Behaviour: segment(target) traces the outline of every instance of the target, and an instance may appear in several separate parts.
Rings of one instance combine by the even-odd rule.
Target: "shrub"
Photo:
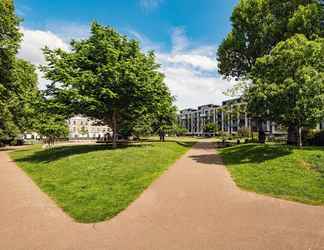
[[[324,130],[319,131],[309,130],[308,131],[303,133],[303,138],[304,144],[309,145],[320,146],[324,146]]]
[[[324,146],[324,130],[317,132],[314,137],[312,141],[312,144],[318,146]]]
[[[250,135],[250,129],[245,127],[243,128],[239,128],[238,131],[238,136],[241,137],[249,137]]]

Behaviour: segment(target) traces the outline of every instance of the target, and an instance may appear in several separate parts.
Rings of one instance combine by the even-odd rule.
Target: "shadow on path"
[[[213,164],[220,165],[224,164],[224,163],[221,157],[215,154],[205,154],[201,155],[197,155],[191,156],[189,157],[195,161],[195,162],[199,163],[212,165]]]

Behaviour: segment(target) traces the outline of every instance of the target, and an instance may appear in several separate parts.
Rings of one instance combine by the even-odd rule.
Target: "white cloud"
[[[34,30],[23,28],[20,29],[23,34],[23,39],[20,50],[18,54],[18,57],[22,58],[28,61],[37,66],[45,63],[45,59],[43,55],[42,48],[47,46],[51,49],[61,48],[65,50],[69,50],[69,45],[61,38],[52,32],[50,31]],[[39,78],[39,84],[40,88],[44,88],[48,82],[42,76],[41,72],[39,70],[37,71]]]
[[[171,35],[172,43],[172,52],[175,53],[185,50],[188,46],[189,45],[189,41],[187,37],[186,36],[185,31],[183,27],[178,27],[174,28]]]
[[[176,105],[181,109],[190,107],[194,108],[200,105],[209,104],[221,104],[222,101],[228,98],[223,93],[234,85],[234,83],[223,79],[217,74],[216,46],[201,45],[192,47],[192,44],[187,37],[183,28],[175,28],[171,34],[172,46],[171,52],[157,52],[157,58],[162,67],[162,70],[166,77],[166,83],[171,90],[172,94],[176,96]]]
[[[163,1],[164,0],[139,0],[139,3],[142,8],[147,11],[152,10],[158,7]]]
[[[53,33],[49,31],[33,30],[22,28],[21,30],[24,36],[18,56],[27,60],[36,65],[43,64],[45,60],[41,49],[47,46],[51,49],[61,48],[66,50],[70,49],[69,48],[68,44],[64,42],[62,38]]]

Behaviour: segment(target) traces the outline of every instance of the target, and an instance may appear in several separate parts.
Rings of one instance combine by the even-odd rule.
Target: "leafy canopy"
[[[297,33],[302,33],[308,38],[312,38],[317,35],[323,35],[323,29],[321,29],[321,8],[318,0],[240,0],[233,12],[231,19],[232,23],[232,30],[224,40],[218,50],[219,72],[226,77],[243,78],[247,78],[257,58],[269,53],[274,46],[279,42],[287,39]]]
[[[71,42],[71,51],[43,49],[48,64],[42,67],[47,79],[53,81],[48,87],[47,94],[63,103],[75,113],[79,113],[99,120],[113,128],[114,134],[125,126],[130,131],[137,125],[141,119],[145,119],[149,116],[154,119],[165,110],[170,109],[173,100],[167,87],[164,83],[164,77],[159,71],[159,65],[155,63],[154,52],[142,53],[138,42],[121,35],[112,28],[93,23],[91,27],[91,34],[89,38],[84,40]]]
[[[311,127],[324,118],[324,42],[323,38],[312,41],[307,39],[304,35],[297,35],[285,41],[281,42],[273,49],[269,55],[257,59],[255,66],[252,71],[252,75],[253,83],[248,92],[249,104],[249,109],[260,114],[260,109],[277,122],[284,125],[289,126],[293,125],[297,127]]]

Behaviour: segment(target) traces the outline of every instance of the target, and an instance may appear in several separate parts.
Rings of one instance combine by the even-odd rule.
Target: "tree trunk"
[[[113,111],[112,121],[113,131],[112,146],[114,148],[118,147],[117,146],[117,122],[116,111]]]
[[[303,147],[302,138],[302,127],[299,127],[298,130],[298,145],[301,149]]]
[[[295,125],[289,125],[288,129],[288,133],[287,144],[289,145],[293,145],[297,146],[298,144],[298,130]]]
[[[259,120],[258,123],[258,140],[260,144],[264,144],[266,139],[265,133],[262,125],[262,120]]]

